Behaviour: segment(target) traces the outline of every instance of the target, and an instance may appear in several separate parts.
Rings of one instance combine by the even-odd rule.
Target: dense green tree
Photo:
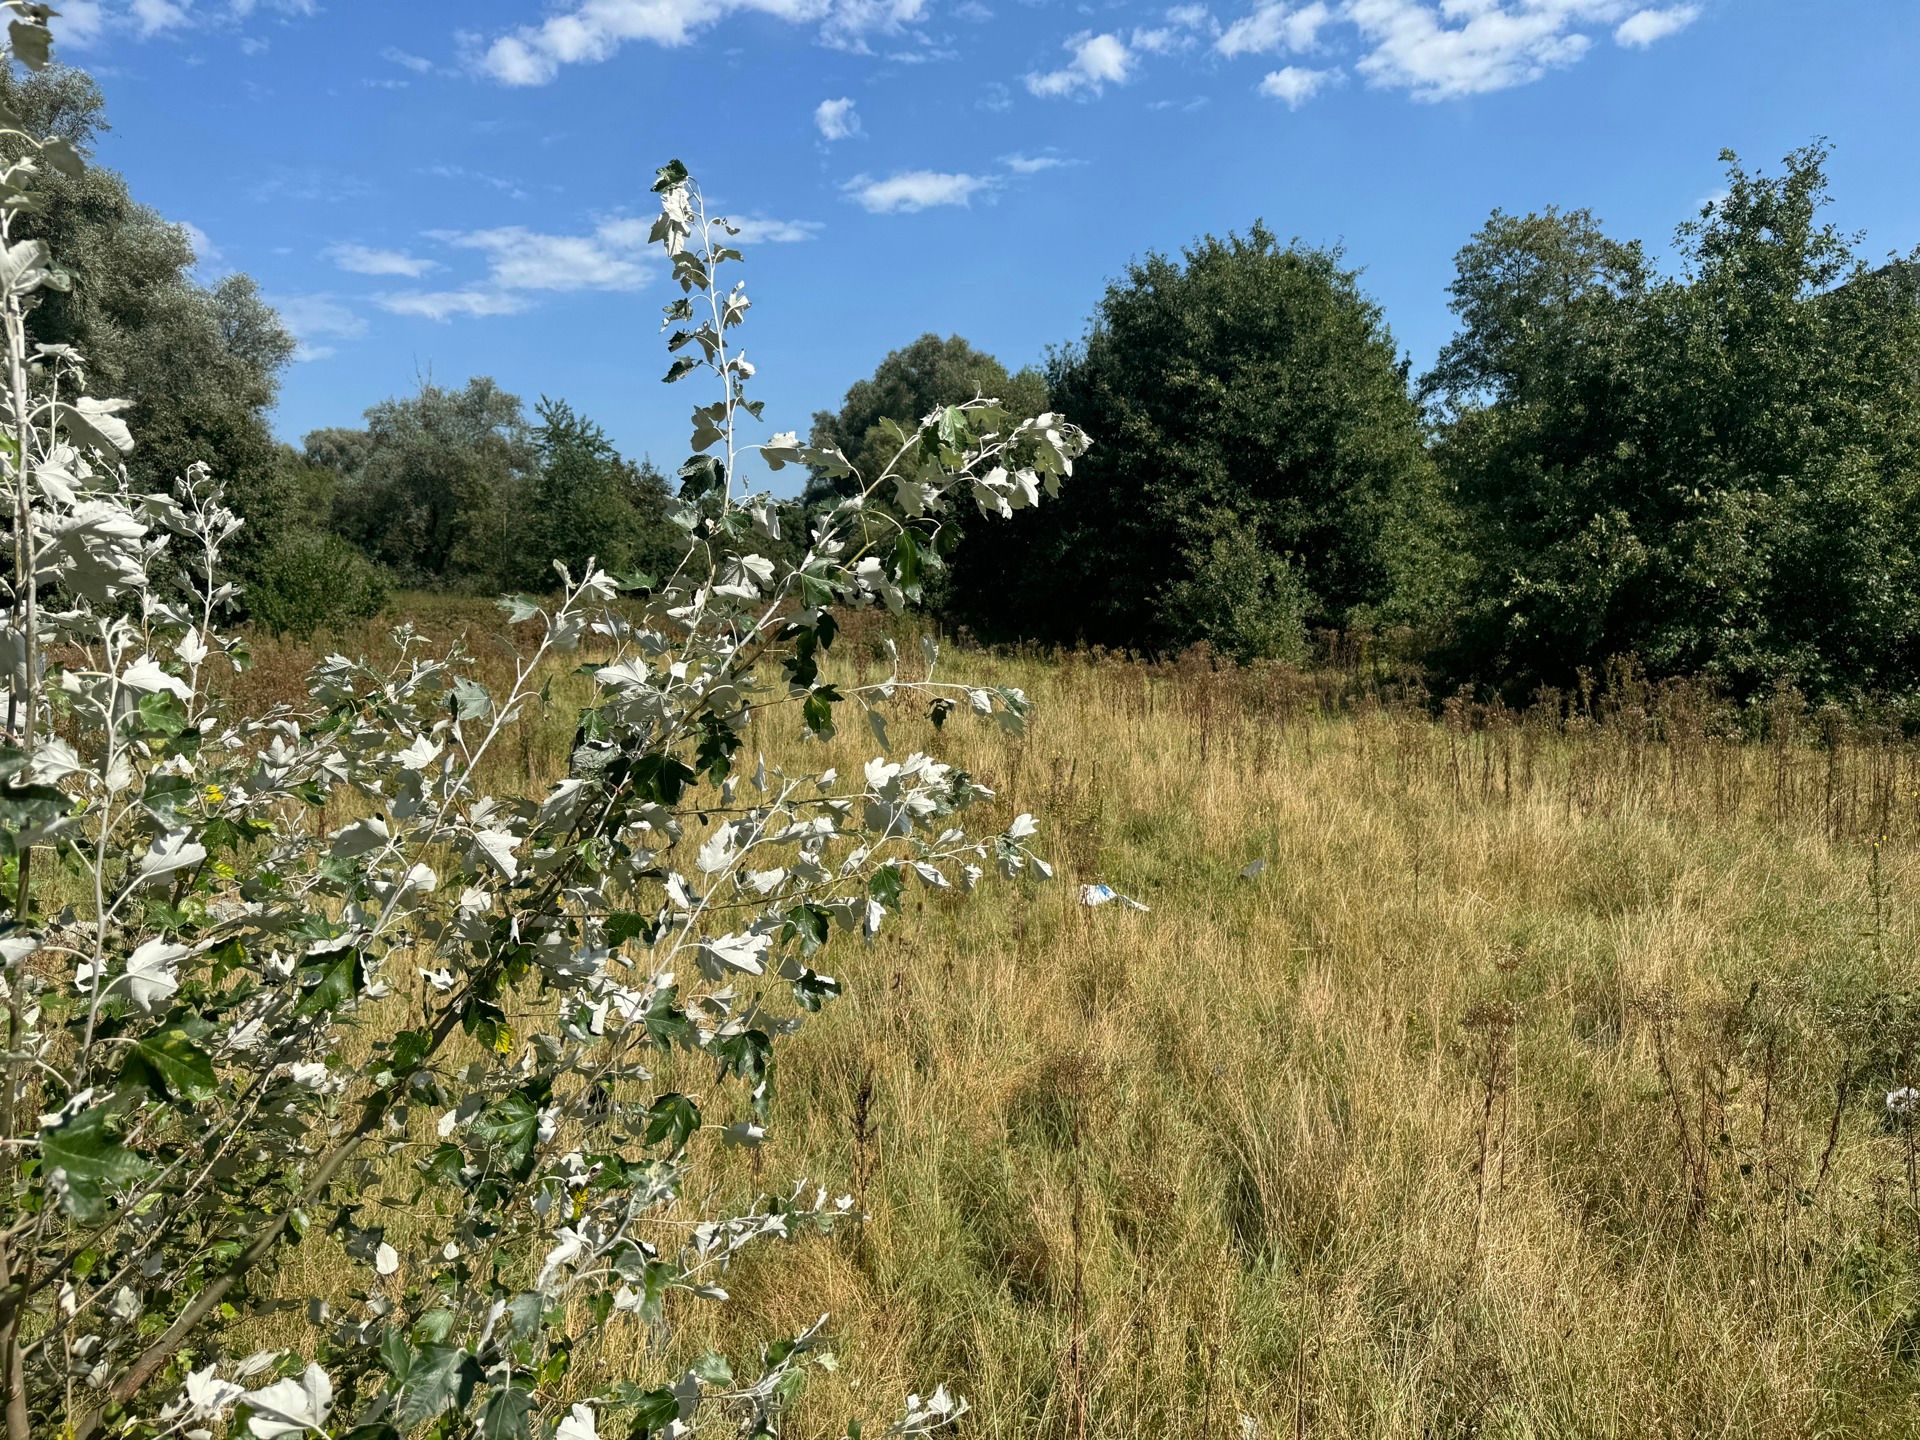
[[[194,279],[195,253],[186,231],[132,198],[122,176],[90,162],[78,177],[50,173],[36,184],[39,207],[16,226],[17,238],[44,238],[72,279],[69,290],[45,292],[28,322],[35,342],[73,344],[87,359],[95,392],[123,396],[133,403],[128,419],[141,441],[127,463],[137,482],[157,486],[169,483],[195,461],[205,461],[220,475],[236,508],[248,515],[260,490],[272,482],[277,450],[265,417],[276,399],[278,375],[292,355],[295,344],[248,277],[234,273],[207,287]],[[86,155],[106,126],[103,95],[90,77],[76,70],[52,67],[26,76],[0,69],[0,101],[24,120],[26,129],[58,134]]]
[[[1820,213],[1828,198],[1821,148],[1793,153],[1780,177],[1749,173],[1729,154],[1727,192],[1678,232],[1679,273],[1652,276],[1638,246],[1609,240],[1586,213],[1494,217],[1460,254],[1452,295],[1462,329],[1425,383],[1443,426],[1437,454],[1470,516],[1476,568],[1453,659],[1462,672],[1523,690],[1631,650],[1656,673],[1705,673],[1745,693],[1785,678],[1818,695],[1914,690],[1920,651],[1920,574],[1914,546],[1920,514],[1920,312],[1907,266],[1869,270]]]
[[[507,585],[522,572],[520,510],[538,468],[538,453],[524,420],[521,401],[488,378],[476,377],[458,390],[425,383],[415,396],[388,400],[367,410],[364,441],[331,429],[310,436],[307,457],[315,463],[346,465],[335,506],[334,527],[407,585],[485,590]]]
[[[1446,589],[1448,518],[1400,360],[1380,314],[1336,252],[1282,245],[1260,225],[1248,235],[1199,240],[1178,259],[1152,254],[1109,287],[1084,344],[1055,356],[1049,375],[1052,403],[1097,438],[1060,502],[1015,520],[955,559],[953,613],[990,633],[1039,633],[1042,638],[1167,649],[1202,639],[1238,657],[1298,654],[1305,626],[1423,619]]]
[[[546,590],[559,581],[551,562],[560,560],[578,577],[590,557],[614,574],[642,573],[659,580],[685,549],[685,533],[666,519],[670,497],[666,481],[650,463],[632,463],[621,456],[598,425],[575,412],[565,401],[542,398],[535,410],[540,422],[532,434],[537,469],[525,490],[515,542],[515,583],[524,588]]]
[[[865,477],[880,474],[895,454],[883,422],[890,421],[910,432],[923,417],[942,406],[960,404],[980,396],[998,399],[1015,417],[1028,418],[1048,408],[1045,378],[1032,368],[1010,374],[995,357],[975,348],[962,337],[927,334],[885,356],[871,377],[854,383],[837,412],[820,411],[814,417],[810,442],[817,448],[838,448]],[[817,475],[809,481],[804,498],[811,508],[852,493],[853,476],[833,480]]]

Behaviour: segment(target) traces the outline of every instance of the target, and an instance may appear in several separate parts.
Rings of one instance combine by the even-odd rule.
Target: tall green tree
[[[1425,382],[1442,425],[1437,455],[1469,514],[1476,567],[1453,658],[1460,672],[1519,688],[1568,682],[1579,668],[1631,650],[1656,673],[1705,673],[1744,693],[1787,679],[1820,696],[1913,691],[1920,676],[1920,578],[1914,540],[1920,513],[1920,312],[1909,267],[1870,268],[1821,214],[1828,200],[1822,147],[1792,153],[1778,177],[1748,171],[1729,153],[1726,193],[1677,232],[1678,273],[1652,275],[1639,246],[1609,239],[1586,212],[1493,218],[1460,253],[1452,295],[1462,328]]]
[[[278,454],[266,417],[277,397],[278,376],[294,352],[294,342],[248,276],[234,273],[208,286],[194,278],[196,258],[186,230],[133,199],[122,176],[90,162],[78,176],[43,175],[36,192],[37,207],[17,224],[16,237],[45,240],[73,281],[65,291],[47,291],[28,319],[33,341],[74,346],[85,356],[95,388],[132,401],[128,417],[141,441],[126,463],[143,485],[164,487],[197,461],[206,461],[226,483],[231,503],[246,516],[261,489],[271,484]],[[90,76],[57,65],[28,75],[0,71],[0,102],[22,119],[26,130],[58,135],[86,156],[107,127],[104,96]],[[234,557],[245,569],[259,547],[251,535]]]
[[[538,469],[538,454],[519,399],[483,376],[455,390],[426,383],[415,396],[388,400],[368,409],[363,440],[333,429],[310,436],[307,457],[316,463],[346,465],[334,511],[334,527],[408,585],[483,590],[510,584],[523,570],[519,512]]]
[[[1082,418],[1098,440],[1059,503],[1022,516],[955,560],[953,613],[989,632],[1160,649],[1203,640],[1239,657],[1298,654],[1305,627],[1417,619],[1429,614],[1449,582],[1448,517],[1402,365],[1381,315],[1337,252],[1281,243],[1262,225],[1243,236],[1205,237],[1176,258],[1152,254],[1108,287],[1084,344],[1055,356],[1048,376],[1053,406]]]
[[[675,564],[685,548],[685,533],[666,518],[670,497],[665,479],[651,464],[623,459],[600,427],[563,401],[542,398],[535,409],[540,423],[531,433],[537,467],[527,486],[515,543],[516,585],[545,591],[559,582],[551,563],[559,559],[577,578],[591,557],[612,574],[641,573],[658,579]]]
[[[1031,368],[1010,373],[999,360],[956,335],[944,338],[928,333],[883,357],[872,376],[851,385],[838,411],[815,413],[811,435],[813,447],[839,449],[864,477],[880,474],[898,447],[883,424],[889,421],[911,433],[921,419],[942,406],[961,404],[981,396],[999,400],[1015,418],[1031,418],[1048,408],[1045,377]],[[803,499],[812,509],[853,493],[855,479],[848,475],[833,479],[816,474],[810,479]]]

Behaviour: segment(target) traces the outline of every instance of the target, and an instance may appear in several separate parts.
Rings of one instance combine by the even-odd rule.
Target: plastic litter
[[[1241,869],[1239,873],[1242,879],[1255,879],[1267,868],[1267,859],[1261,858],[1253,861]]]
[[[1094,907],[1116,902],[1129,909],[1144,912],[1151,910],[1149,906],[1130,897],[1123,895],[1104,884],[1085,884],[1080,887],[1080,899],[1083,906]]]

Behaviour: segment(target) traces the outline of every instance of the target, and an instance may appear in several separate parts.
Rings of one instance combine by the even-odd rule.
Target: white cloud
[[[1245,54],[1267,54],[1282,48],[1296,52],[1308,51],[1316,46],[1320,32],[1334,17],[1332,10],[1320,0],[1301,6],[1273,1],[1261,5],[1226,28],[1215,41],[1215,48],[1223,57],[1232,58]]]
[[[650,272],[626,251],[633,249],[625,230],[614,232],[616,238],[612,244],[601,236],[569,236],[538,233],[518,225],[467,232],[442,232],[434,236],[455,247],[480,251],[489,258],[489,284],[498,289],[525,291],[633,290],[642,287]]]
[[[822,100],[814,111],[814,121],[821,135],[830,142],[849,138],[860,133],[862,128],[861,121],[851,97]]]
[[[55,33],[56,41],[82,48],[96,43],[105,31],[107,19],[99,0],[67,0],[62,6],[58,28]]]
[[[1615,23],[1629,8],[1620,0],[1442,0],[1438,7],[1421,0],[1351,0],[1345,13],[1371,47],[1355,66],[1375,86],[1408,89],[1417,99],[1433,101],[1489,92],[1531,82],[1550,70],[1576,62],[1591,48],[1591,38],[1579,26]]]
[[[375,276],[400,276],[416,279],[438,266],[436,262],[399,251],[381,249],[354,243],[341,243],[329,247],[325,254],[340,268],[352,273]]]
[[[1266,75],[1258,87],[1259,93],[1270,98],[1281,100],[1292,109],[1297,109],[1329,85],[1337,82],[1341,75],[1339,70],[1319,70],[1294,66],[1288,66]]]
[[[1160,26],[1149,28],[1136,28],[1129,38],[1129,46],[1134,51],[1157,55],[1167,55],[1191,49],[1196,43],[1194,36],[1184,29],[1173,26]]]
[[[193,26],[208,30],[229,28],[249,20],[257,11],[268,10],[288,16],[311,16],[317,12],[316,0],[226,0],[222,3],[198,3],[194,0],[68,0],[58,6],[59,18],[54,27],[56,42],[82,49],[97,45],[111,34],[123,33],[141,41]],[[262,45],[245,46],[247,54],[258,53]]]
[[[428,74],[433,68],[433,61],[405,51],[393,46],[387,46],[381,52],[381,58],[416,74]]]
[[[529,194],[519,182],[510,178],[472,170],[463,166],[447,164],[437,164],[423,168],[419,173],[446,180],[479,184],[498,191],[516,200],[526,200]]]
[[[939,206],[967,206],[975,195],[993,189],[992,178],[963,173],[946,173],[915,169],[877,180],[862,174],[842,186],[843,192],[874,214],[911,213]]]
[[[365,319],[331,296],[324,294],[294,294],[265,296],[297,343],[294,359],[299,362],[323,360],[337,353],[337,347],[320,341],[354,339],[365,334],[367,327]]]
[[[1026,86],[1032,94],[1046,98],[1058,98],[1084,92],[1099,95],[1107,84],[1124,84],[1131,76],[1135,61],[1126,44],[1111,33],[1097,34],[1083,33],[1069,39],[1064,46],[1070,53],[1069,64],[1055,71],[1026,75]]]
[[[494,317],[520,313],[530,307],[524,296],[480,288],[435,292],[402,292],[377,296],[375,302],[390,313],[442,322],[458,317]]]
[[[1698,18],[1700,11],[1697,5],[1685,4],[1662,9],[1651,8],[1639,10],[1620,24],[1614,32],[1615,41],[1623,46],[1644,48],[1685,28]]]
[[[1204,4],[1181,4],[1164,11],[1166,20],[1176,25],[1192,29],[1204,28],[1210,21],[1212,15]]]
[[[729,217],[726,221],[739,233],[729,238],[729,243],[739,246],[767,244],[800,243],[816,239],[825,228],[821,222],[777,219],[761,217]]]
[[[992,113],[1002,113],[1010,109],[1013,103],[1011,93],[1004,83],[996,81],[987,83],[981,95],[975,102],[976,108]]]
[[[501,83],[519,86],[548,84],[565,65],[605,61],[627,43],[646,42],[669,47],[681,47],[734,12],[755,12],[793,23],[815,25],[823,44],[864,52],[869,33],[894,33],[925,17],[928,0],[572,0],[570,7],[536,25],[523,26],[484,45],[472,59],[478,69]]]
[[[477,230],[429,232],[428,238],[455,250],[476,252],[486,259],[486,275],[477,281],[444,290],[386,292],[375,297],[375,303],[392,313],[441,321],[519,314],[531,308],[534,293],[623,292],[642,288],[655,273],[644,259],[650,222],[631,218],[614,218],[601,222],[590,235],[561,235],[537,232],[518,225]]]
[[[1015,174],[1028,175],[1070,166],[1076,162],[1052,153],[1033,154],[1015,153],[1001,157],[1001,163]]]
[[[131,0],[128,12],[142,39],[164,31],[184,26],[191,21],[186,9],[175,0]]]

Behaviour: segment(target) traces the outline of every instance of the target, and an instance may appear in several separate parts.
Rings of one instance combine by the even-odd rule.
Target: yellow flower
[[[205,804],[218,805],[224,802],[226,797],[223,790],[217,785],[209,785],[205,787],[204,794]]]

